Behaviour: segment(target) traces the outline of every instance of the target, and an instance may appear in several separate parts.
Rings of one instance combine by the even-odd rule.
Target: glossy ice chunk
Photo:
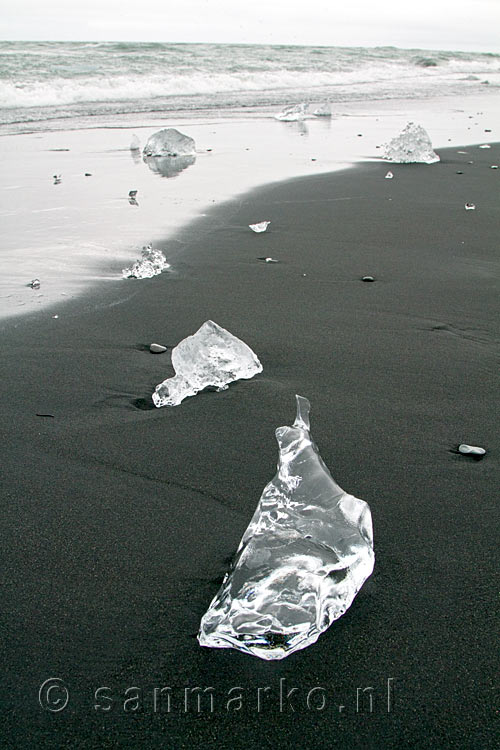
[[[241,379],[249,379],[263,370],[262,366],[256,355],[245,343],[217,324],[210,320],[204,323],[196,333],[182,340],[172,351],[172,365],[175,371],[175,376],[167,379],[157,386],[152,396],[153,401],[156,407],[179,405],[186,397],[194,395],[209,386],[213,386],[218,390],[225,390],[231,382]]]
[[[165,256],[161,251],[153,249],[151,245],[143,248],[141,256],[130,268],[126,268],[122,270],[122,274],[123,278],[138,278],[136,279],[150,278],[161,273],[164,270],[170,267],[166,260]]]
[[[130,150],[132,151],[136,151],[140,150],[140,142],[138,136],[135,134],[133,134],[130,145]]]
[[[390,171],[388,171],[385,176],[385,179],[393,179],[394,176],[392,172]]]
[[[301,104],[287,106],[279,113],[275,115],[275,119],[286,122],[299,121],[305,119],[307,115],[308,109],[308,104],[304,103],[299,103]]]
[[[332,117],[331,104],[329,101],[325,101],[317,106],[313,111],[313,115],[317,117]]]
[[[279,427],[276,432],[279,449],[278,471],[273,480],[265,487],[254,515],[241,541],[232,565],[201,623],[198,638],[201,645],[219,648],[234,648],[267,660],[280,659],[315,642],[333,621],[345,613],[364,582],[373,570],[374,560],[371,513],[367,503],[343,491],[332,478],[309,432],[309,401],[297,395],[297,416],[292,427]]]
[[[405,127],[401,133],[384,146],[385,150],[383,158],[398,163],[425,163],[430,164],[440,161],[440,157],[433,151],[431,141],[427,133],[423,127],[410,121]]]
[[[249,225],[249,227],[253,232],[258,233],[265,232],[270,224],[272,222],[268,221],[263,221],[261,222]]]
[[[475,210],[476,208],[475,204],[471,203],[466,203],[464,206],[465,210]]]
[[[196,153],[194,140],[173,128],[166,128],[152,135],[148,140],[143,151],[144,156],[169,156],[173,157],[182,156],[192,156]]]

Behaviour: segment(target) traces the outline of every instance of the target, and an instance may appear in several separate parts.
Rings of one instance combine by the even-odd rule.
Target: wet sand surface
[[[1,372],[4,394],[2,429],[3,602],[0,621],[3,644],[3,746],[7,748],[245,748],[249,747],[380,748],[493,748],[497,553],[498,401],[498,230],[500,214],[498,190],[500,147],[484,150],[476,146],[440,150],[442,162],[433,166],[371,163],[340,172],[273,184],[215,208],[164,246],[172,271],[150,280],[122,280],[66,306],[3,322]],[[376,567],[349,610],[312,647],[272,664],[229,650],[200,649],[196,630],[276,465],[275,427],[293,422],[296,392],[312,401],[312,432],[326,464],[341,487],[370,503],[374,524]],[[251,345],[265,367],[262,374],[220,393],[204,392],[174,408],[154,409],[150,398],[155,385],[173,373],[169,354],[150,354],[151,341],[172,347],[210,318]],[[480,462],[453,452],[462,441],[488,449]],[[63,680],[42,699],[61,709],[53,712],[39,705],[39,687],[51,677]],[[247,225],[265,219],[272,221],[267,233],[254,235]],[[204,690],[198,711],[196,687]]]

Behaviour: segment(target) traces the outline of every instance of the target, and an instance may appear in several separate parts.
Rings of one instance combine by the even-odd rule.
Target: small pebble
[[[150,352],[153,353],[162,353],[166,351],[167,351],[167,347],[164,346],[156,343],[152,343],[150,346]]]
[[[92,174],[87,172],[86,172],[84,176],[89,177],[87,176],[92,176]]]
[[[458,449],[459,453],[466,455],[481,456],[485,455],[486,452],[484,448],[476,446],[472,446],[467,444],[459,444]]]
[[[471,203],[466,203],[464,207],[465,207],[465,210],[475,210],[476,208],[475,204]]]
[[[457,171],[456,174],[460,174],[459,175],[463,174],[463,171]]]
[[[370,275],[366,276],[363,276],[362,279],[363,282],[374,282],[375,280],[376,279],[372,276],[368,276]]]
[[[137,195],[138,191],[136,190],[130,190],[128,195],[129,195],[130,198],[135,198]]]
[[[485,129],[484,132],[492,132],[491,129]]]
[[[33,289],[39,289],[41,285],[40,281],[37,277],[36,279],[34,279],[27,285]]]

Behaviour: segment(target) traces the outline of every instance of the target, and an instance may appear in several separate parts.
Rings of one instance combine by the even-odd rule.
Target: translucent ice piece
[[[230,570],[202,619],[198,638],[200,645],[219,648],[233,648],[269,660],[280,659],[315,642],[333,621],[345,613],[364,582],[373,570],[374,560],[371,513],[367,503],[345,492],[336,484],[322,460],[309,432],[309,401],[297,395],[297,416],[292,427],[279,427],[276,432],[279,449],[278,471],[272,481],[265,487],[254,515],[241,541]]]
[[[179,405],[186,397],[194,395],[208,386],[213,386],[218,390],[225,390],[231,382],[241,379],[249,379],[263,370],[262,366],[256,355],[245,343],[217,324],[210,320],[204,323],[196,333],[182,340],[172,351],[172,364],[176,373],[174,377],[167,379],[157,386],[152,396],[153,401],[156,407]]]
[[[138,136],[135,134],[133,134],[130,145],[130,150],[132,151],[136,151],[140,150],[140,142]]]
[[[170,156],[175,157],[180,156],[195,155],[195,141],[191,138],[181,133],[177,130],[173,128],[168,128],[159,131],[151,136],[148,140],[143,151],[144,156]]]
[[[319,117],[332,117],[331,107],[331,103],[329,101],[325,101],[317,106],[313,111],[313,115]]]
[[[405,127],[401,133],[384,146],[385,150],[383,158],[396,163],[425,163],[430,164],[440,161],[440,157],[433,151],[431,141],[427,133],[423,127],[410,121]]]
[[[266,231],[271,222],[269,221],[263,221],[261,222],[249,225],[249,228],[256,233],[260,233]]]
[[[464,206],[465,210],[475,210],[476,208],[475,204],[471,203],[466,203]]]
[[[392,172],[390,171],[388,171],[385,176],[385,179],[393,179],[394,176]]]
[[[282,121],[286,121],[290,122],[295,121],[299,121],[305,119],[307,115],[308,105],[307,103],[299,103],[301,104],[287,106],[279,113],[275,115],[275,119]]]
[[[161,251],[153,249],[151,245],[143,248],[141,256],[130,268],[126,268],[122,270],[122,274],[123,278],[138,278],[136,279],[150,278],[161,273],[164,270],[170,267],[164,255]]]

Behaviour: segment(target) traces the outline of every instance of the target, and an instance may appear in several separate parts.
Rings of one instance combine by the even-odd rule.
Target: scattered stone
[[[475,204],[471,203],[466,203],[464,207],[465,207],[465,210],[475,210],[476,208]]]
[[[53,414],[37,413],[36,414],[37,417],[42,417],[55,418],[55,416]]]
[[[485,129],[484,132],[492,132],[491,129]]]
[[[128,195],[129,195],[130,198],[136,198],[138,191],[139,190],[130,190]]]
[[[54,185],[60,184],[62,181],[62,175],[53,175]]]
[[[263,221],[258,223],[249,225],[249,228],[256,233],[261,233],[266,231],[271,222],[269,221]]]
[[[376,279],[372,276],[368,275],[362,277],[362,281],[365,282],[374,282],[375,280]]]
[[[92,173],[89,173],[87,172],[83,175],[87,177],[89,176],[92,176]]]
[[[37,278],[34,279],[27,285],[33,289],[39,289],[41,285],[41,283],[39,279]]]
[[[465,455],[480,456],[484,456],[486,452],[484,448],[477,446],[473,446],[466,444],[460,444],[458,447],[458,452]]]
[[[458,170],[456,173],[456,174],[460,174],[459,175],[463,174],[463,171]]]
[[[163,353],[167,351],[167,347],[164,346],[156,343],[152,343],[149,348],[151,353]]]
[[[392,172],[390,171],[388,171],[385,176],[385,179],[393,179],[394,176]]]

